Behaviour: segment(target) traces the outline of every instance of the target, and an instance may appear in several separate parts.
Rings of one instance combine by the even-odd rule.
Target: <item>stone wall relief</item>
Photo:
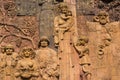
[[[39,65],[39,69],[40,75],[42,80],[59,80],[59,64],[57,55],[56,51],[55,51],[52,49],[48,47],[50,42],[49,41],[47,37],[46,36],[42,36],[38,45],[39,49],[36,51],[37,55],[36,58],[37,56],[37,61],[40,62]]]
[[[18,61],[16,68],[15,76],[17,80],[34,80],[32,79],[37,80],[38,80],[39,76],[39,71],[38,64],[35,59],[36,53],[31,49],[33,48],[25,47],[24,47],[19,54],[20,56],[18,57],[22,58]]]
[[[2,80],[15,80],[14,71],[15,73],[15,68],[17,64],[19,57],[18,59],[18,54],[14,52],[14,50],[13,46],[9,44],[10,45],[5,45],[7,46],[2,47],[1,52],[2,52],[0,56],[2,58],[0,59],[1,67],[0,65],[1,76],[0,76]]]
[[[73,18],[72,11],[68,10],[68,6],[63,3],[64,4],[60,4],[58,8],[59,14],[59,16],[56,16],[54,20],[54,41],[56,48],[58,46],[60,41],[63,40],[64,40],[64,35],[65,33],[70,31],[72,28],[74,24],[74,19]]]
[[[98,51],[98,57],[101,58],[103,57],[104,53],[104,48],[110,45],[110,44],[112,40],[111,34],[110,33],[108,29],[109,23],[109,17],[107,12],[103,11],[102,10],[99,14],[94,17],[94,22],[92,23],[91,21],[90,25],[88,21],[89,30],[90,32],[94,32],[98,33],[96,34],[99,40],[97,40],[98,42],[97,41]],[[93,24],[93,28],[92,26]]]
[[[115,59],[114,55],[116,54],[116,50],[118,49],[119,42],[120,40],[117,38],[120,34],[119,32],[120,28],[119,23],[120,25],[119,21],[117,22],[110,22],[109,15],[106,11],[101,11],[93,18],[94,20],[94,22],[87,22],[87,25],[89,32],[90,45],[89,48],[91,52],[91,60],[93,56],[93,62],[92,62],[94,66],[93,67],[101,73],[99,76],[96,70],[96,72],[92,72],[94,73],[93,78],[102,80],[103,79],[112,79],[113,77],[113,80],[114,80],[113,75],[114,75],[113,70],[114,72],[115,67],[112,66],[118,66],[116,65],[117,59]],[[93,50],[95,51],[92,51]]]
[[[91,76],[92,74],[90,70],[92,69],[90,69],[91,67],[91,63],[89,54],[88,41],[89,41],[87,37],[85,36],[79,36],[78,40],[75,44],[74,42],[74,46],[78,53],[79,57],[79,64],[82,68],[82,70],[83,74],[79,75],[83,78],[83,80],[85,79],[86,80],[91,80]]]
[[[80,67],[78,63],[77,64],[79,57],[78,59],[78,55],[73,46],[73,44],[76,40],[77,34],[76,25],[75,27],[75,22],[73,14],[74,14],[66,3],[60,3],[59,5],[58,3],[57,10],[58,12],[56,13],[58,13],[56,17],[54,19],[54,42],[55,46],[58,50],[58,54],[60,65],[60,75],[64,75],[62,76],[60,76],[60,80],[78,80],[80,79],[79,75],[80,77],[79,73],[80,75]],[[74,75],[75,74],[77,75]]]

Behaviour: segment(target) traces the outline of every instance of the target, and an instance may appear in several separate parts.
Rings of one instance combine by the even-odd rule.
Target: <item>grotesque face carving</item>
[[[24,57],[30,57],[31,53],[31,50],[27,49],[23,51]]]
[[[5,51],[7,55],[12,55],[12,54],[14,51],[14,49],[12,45],[9,45],[5,47]]]
[[[109,16],[107,12],[103,11],[101,11],[98,15],[94,17],[94,21],[98,22],[103,25],[104,25],[109,22]]]

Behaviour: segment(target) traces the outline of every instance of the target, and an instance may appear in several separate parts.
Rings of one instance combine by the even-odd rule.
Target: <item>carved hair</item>
[[[63,8],[67,8],[68,10],[68,7],[66,3],[64,2],[62,2],[58,4],[56,8],[57,13],[61,13],[61,9]]]

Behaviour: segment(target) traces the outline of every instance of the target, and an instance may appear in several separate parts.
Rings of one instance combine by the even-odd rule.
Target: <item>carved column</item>
[[[74,41],[75,41],[78,34],[77,33],[76,18],[76,13],[75,4],[75,0],[74,2],[72,1],[63,1],[66,2],[69,6],[64,5],[66,4],[62,4],[58,7],[60,8],[60,12],[59,16],[56,16],[54,22],[55,32],[59,31],[58,32],[58,33],[55,34],[54,38],[57,37],[58,37],[58,42],[59,43],[55,42],[57,46],[58,43],[58,50],[60,65],[60,80],[80,80],[80,67],[78,61],[79,63],[79,59],[77,53],[74,48],[73,45]],[[70,17],[70,14],[68,19],[68,13],[66,12],[72,12]],[[66,11],[64,10],[62,9],[66,9]],[[65,29],[67,28],[69,27],[69,29]],[[69,9],[66,8],[70,7],[69,8]],[[58,34],[57,36],[55,35]],[[62,24],[61,22],[62,20]],[[72,23],[73,22],[75,23]],[[55,40],[56,42],[56,39]]]
[[[77,54],[76,51],[74,51],[74,48],[73,51],[75,54],[70,55],[73,56],[71,57],[71,60],[74,65],[73,66],[75,67],[73,69],[70,69],[70,74],[69,74],[70,75],[70,79],[69,80],[82,80],[80,79],[80,67],[78,63],[78,55]],[[70,8],[74,17],[74,27],[75,27],[75,34],[76,34],[76,37],[75,38],[78,36],[78,30],[77,30],[77,17],[76,17],[76,0],[64,0],[64,2],[68,3],[70,5]],[[68,79],[67,80],[68,80]]]

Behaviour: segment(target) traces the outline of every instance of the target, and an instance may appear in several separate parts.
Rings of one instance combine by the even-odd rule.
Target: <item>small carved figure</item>
[[[91,76],[90,65],[91,65],[89,55],[89,50],[87,45],[88,41],[88,40],[89,39],[84,36],[80,36],[77,42],[77,43],[74,44],[75,49],[79,52],[78,53],[80,60],[79,58],[80,62],[79,63],[82,68],[83,73],[83,77],[84,75],[87,80],[91,80]]]
[[[104,24],[111,22],[109,20],[109,16],[107,12],[103,11],[101,11],[101,13],[100,11],[98,15],[94,17],[94,21],[97,22],[98,22],[102,25],[106,25]]]
[[[18,54],[14,52],[14,50],[13,46],[9,44],[10,45],[5,46],[2,51],[4,52],[4,54],[3,58],[1,58],[4,64],[3,66],[2,64],[3,72],[3,79],[1,80],[15,80],[14,73],[15,68],[14,70],[15,66],[16,67],[18,59]]]
[[[65,35],[64,37],[64,33],[70,31],[70,30],[72,27],[74,23],[74,21],[73,17],[72,12],[68,10],[68,6],[64,3],[61,3],[58,7],[59,11],[59,15],[55,17],[54,22],[54,36],[55,46],[57,47],[58,46],[60,41],[64,39]]]
[[[22,59],[18,61],[17,67],[17,71],[16,71],[15,75],[17,79],[18,80],[18,79],[21,80],[37,80],[39,75],[38,66],[35,60],[34,60],[36,53],[31,49],[33,48],[25,47],[25,49],[24,47],[20,53],[20,56]]]
[[[36,56],[39,63],[40,71],[40,75],[42,79],[40,80],[59,80],[59,73],[58,72],[59,68],[58,64],[57,55],[56,51],[53,50],[48,47],[49,43],[49,41],[47,37],[43,36],[44,37],[41,37],[38,47],[41,48],[35,52],[37,52],[37,56]]]

